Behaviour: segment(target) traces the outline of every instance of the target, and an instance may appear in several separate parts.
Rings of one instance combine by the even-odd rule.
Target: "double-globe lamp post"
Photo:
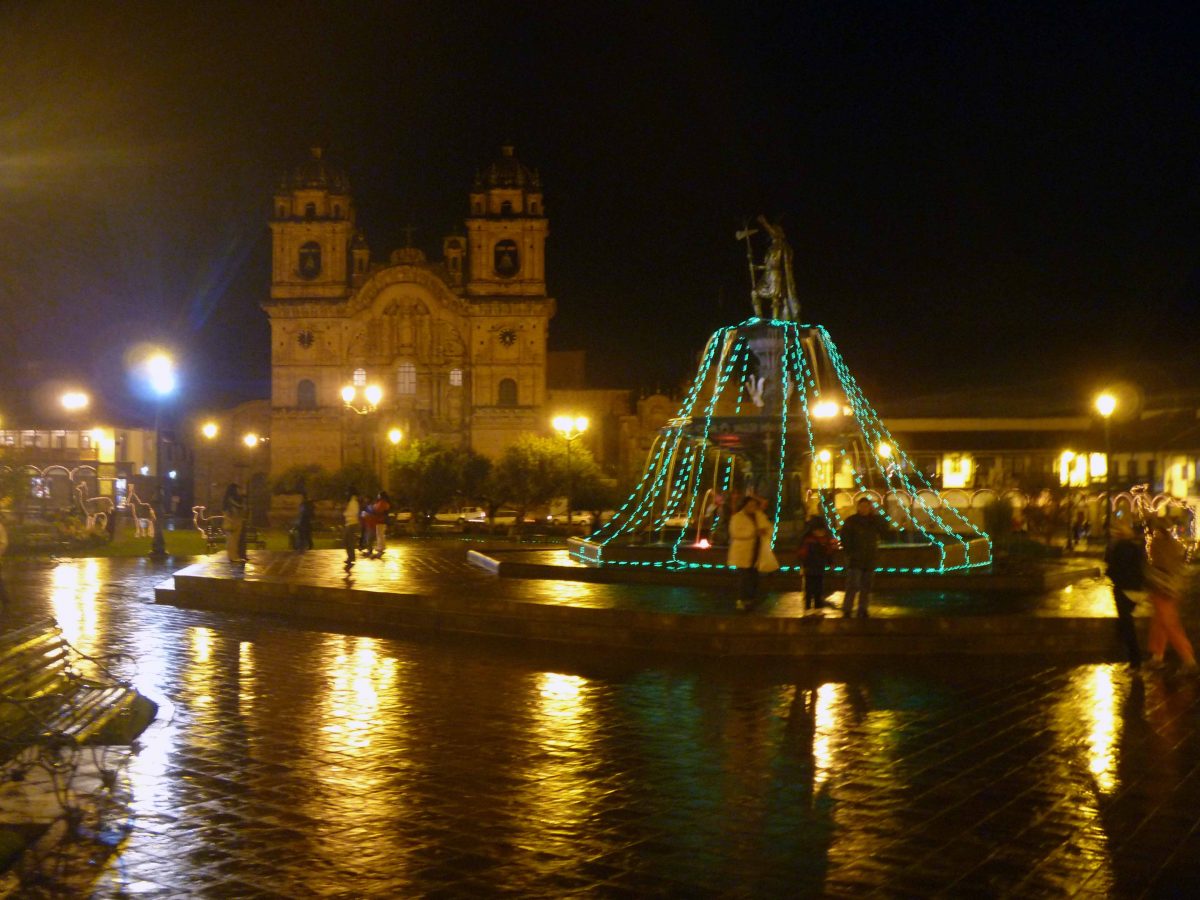
[[[1111,473],[1112,469],[1111,454],[1110,420],[1117,406],[1117,402],[1115,396],[1106,390],[1095,397],[1094,405],[1096,410],[1102,418],[1104,435],[1105,463],[1105,532],[1106,544],[1111,541],[1111,512],[1112,508],[1111,493]]]
[[[154,464],[155,488],[152,505],[154,516],[152,543],[150,558],[163,559],[167,556],[165,548],[163,502],[164,489],[161,467],[161,414],[163,402],[178,388],[174,361],[170,355],[161,350],[152,352],[146,356],[141,365],[142,374],[151,392],[156,397],[154,433]]]
[[[568,529],[572,524],[573,484],[573,471],[571,461],[571,450],[573,442],[585,432],[589,425],[589,420],[583,416],[573,416],[561,415],[554,418],[552,423],[554,428],[566,442],[567,450],[566,458],[567,468],[567,521]]]

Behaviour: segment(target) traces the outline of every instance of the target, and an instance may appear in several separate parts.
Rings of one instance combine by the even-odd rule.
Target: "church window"
[[[352,384],[356,387],[364,387],[366,384],[366,373],[364,368],[358,368],[353,371],[352,378]]]
[[[316,207],[315,203],[310,202],[305,205],[305,218],[310,220],[315,218],[316,214]]]
[[[314,382],[305,378],[299,382],[297,388],[297,406],[302,409],[313,409],[317,408],[316,389]]]
[[[397,369],[397,393],[400,395],[414,395],[416,392],[416,368],[414,364],[410,362],[402,362]]]
[[[513,407],[517,405],[517,383],[512,379],[505,378],[500,381],[498,387],[498,405],[505,407]]]
[[[501,215],[512,215],[513,211],[513,206],[511,201],[503,201],[501,205]]]
[[[530,210],[532,214],[536,215],[538,212],[538,203],[534,200],[530,205]]]
[[[279,208],[278,216],[281,218],[285,217],[286,213],[285,207],[281,206]]]
[[[474,204],[474,215],[482,215],[482,205],[479,201]]]
[[[341,218],[341,209],[340,204],[334,204],[334,218]]]
[[[302,278],[309,279],[316,278],[321,272],[321,248],[317,242],[309,241],[302,245],[299,250],[299,274]]]
[[[494,246],[494,270],[496,274],[506,278],[516,275],[519,270],[519,255],[516,243],[511,240],[501,240]]]
[[[456,368],[449,371],[449,383],[451,386],[460,387],[462,386],[462,369]]]

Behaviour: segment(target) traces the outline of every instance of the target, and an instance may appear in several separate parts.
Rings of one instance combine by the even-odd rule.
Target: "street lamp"
[[[402,439],[403,435],[402,431],[397,427],[393,427],[387,432],[387,437],[392,446],[390,461],[391,463],[386,474],[389,488],[394,490],[394,486],[391,482],[392,470],[395,465],[398,446]]]
[[[175,392],[177,385],[177,377],[173,358],[163,350],[152,350],[141,360],[140,372],[151,392],[156,397],[154,435],[154,473],[156,485],[152,505],[155,517],[150,557],[160,559],[167,557],[163,532],[164,519],[163,510],[163,490],[161,467],[161,417],[162,405],[166,398]]]
[[[1117,406],[1116,396],[1105,390],[1095,398],[1094,405],[1096,410],[1102,418],[1104,431],[1105,459],[1105,529],[1106,545],[1111,539],[1111,458],[1110,420]]]
[[[85,392],[79,391],[65,391],[60,398],[60,402],[64,410],[68,412],[77,412],[87,408],[90,403],[90,398]]]
[[[377,385],[368,386],[363,391],[363,402],[356,402],[358,390],[354,385],[347,385],[342,388],[341,393],[345,408],[358,414],[363,415],[376,411],[382,398],[382,389]]]
[[[553,427],[566,440],[567,450],[567,521],[568,528],[572,525],[573,479],[573,472],[571,464],[571,449],[573,442],[585,432],[589,425],[589,420],[583,416],[570,416],[562,415],[554,418]]]
[[[213,461],[212,457],[213,451],[211,445],[219,433],[219,425],[211,420],[204,423],[201,427],[200,432],[202,436],[209,445],[206,449],[205,453],[207,464],[205,471],[206,480],[205,484],[206,516],[211,512]]]

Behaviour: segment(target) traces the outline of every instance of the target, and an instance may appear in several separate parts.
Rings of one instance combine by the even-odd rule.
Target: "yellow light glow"
[[[942,481],[944,489],[969,487],[973,477],[973,457],[965,454],[952,454],[943,457],[942,470]]]
[[[552,421],[553,428],[569,441],[577,437],[588,429],[590,423],[586,416],[558,415]]]
[[[824,463],[828,463],[832,457],[830,451],[827,449],[823,449],[818,452],[818,458],[820,462]]]
[[[1095,408],[1100,415],[1106,419],[1112,415],[1115,410],[1117,403],[1115,396],[1106,391],[1101,393],[1096,397],[1094,402]]]
[[[210,421],[204,424],[201,429],[202,435],[207,439],[212,440],[218,433],[219,429],[217,423]]]
[[[893,454],[893,448],[888,442],[881,442],[877,448],[879,456],[884,459],[890,459]]]
[[[1067,486],[1086,486],[1089,481],[1089,458],[1087,454],[1078,454],[1067,449],[1059,456],[1059,472],[1060,484]]]
[[[368,402],[372,406],[376,406],[381,402],[383,391],[378,385],[371,385],[366,388],[365,392],[365,396]]]
[[[70,391],[63,393],[60,399],[61,404],[66,411],[76,411],[84,409],[89,405],[89,398],[86,393],[79,391]]]
[[[356,392],[355,387],[348,385],[341,389],[341,396],[344,402],[348,404],[354,400]]]
[[[832,418],[838,416],[841,410],[837,402],[826,400],[817,403],[810,409],[810,416],[813,418]]]
[[[391,428],[387,435],[389,441],[394,445],[398,445],[402,439],[402,431],[398,428]]]
[[[247,447],[254,448],[259,442],[259,436],[255,433],[251,432],[244,435],[243,442]]]
[[[1090,453],[1088,456],[1088,466],[1090,477],[1094,480],[1099,479],[1103,479],[1107,477],[1107,458],[1105,454],[1101,453]]]

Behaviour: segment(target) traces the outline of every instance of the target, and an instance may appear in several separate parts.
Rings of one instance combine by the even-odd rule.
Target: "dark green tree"
[[[470,496],[477,496],[486,476],[488,463],[486,458],[467,450],[452,448],[433,440],[418,440],[395,453],[390,470],[390,480],[393,505],[411,510],[418,522],[428,519],[442,509]]]

